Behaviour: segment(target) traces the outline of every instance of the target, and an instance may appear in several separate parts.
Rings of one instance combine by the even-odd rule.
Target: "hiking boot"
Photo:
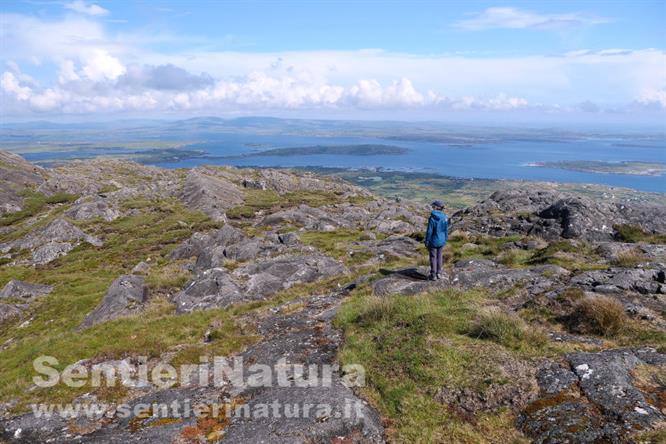
[[[441,274],[439,272],[437,275],[436,273],[435,280],[441,280],[442,278]]]
[[[437,279],[436,275],[432,274],[430,276],[429,274],[428,280],[431,281],[435,281]]]

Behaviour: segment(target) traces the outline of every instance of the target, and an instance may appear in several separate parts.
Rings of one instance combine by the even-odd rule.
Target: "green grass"
[[[23,193],[24,200],[23,205],[23,209],[17,212],[4,215],[0,218],[0,226],[9,226],[29,218],[41,212],[46,207],[49,205],[73,202],[78,197],[73,195],[65,193],[58,193],[48,196],[38,192],[28,190]]]
[[[619,241],[631,243],[642,242],[657,244],[666,244],[666,234],[654,234],[643,231],[639,226],[627,224],[623,224],[621,225],[614,225],[613,228],[615,231],[615,238]]]
[[[444,251],[444,258],[447,263],[455,263],[462,260],[477,259],[486,259],[495,260],[498,256],[503,255],[502,246],[509,243],[516,242],[522,238],[518,235],[503,237],[479,236],[451,236]],[[509,256],[504,256],[508,265],[519,265],[518,254],[509,261]],[[474,247],[462,247],[466,244],[474,244]]]
[[[523,321],[513,317],[509,320],[497,318],[491,323],[482,319],[486,312],[481,308],[487,301],[484,293],[477,291],[464,292],[451,290],[413,296],[382,298],[369,296],[370,289],[361,289],[342,306],[334,323],[345,332],[345,346],[339,353],[342,364],[361,364],[366,371],[366,384],[361,393],[390,420],[389,436],[390,442],[522,442],[523,438],[514,425],[515,414],[507,410],[491,412],[478,412],[469,417],[461,417],[446,406],[435,401],[434,396],[441,387],[466,389],[483,394],[490,384],[506,384],[511,377],[501,370],[501,365],[508,359],[525,359],[529,357],[560,353],[544,340],[534,341]],[[482,324],[483,333],[476,337],[471,333],[477,332]]]
[[[190,211],[175,201],[153,201],[137,214],[110,222],[90,221],[79,223],[86,231],[103,239],[105,244],[100,248],[84,244],[50,264],[40,267],[0,267],[0,287],[13,278],[53,285],[53,292],[34,304],[29,325],[19,329],[13,324],[0,325],[0,344],[11,340],[11,345],[0,353],[0,400],[18,399],[22,408],[26,402],[49,399],[63,401],[75,396],[81,392],[64,387],[40,391],[28,391],[34,372],[30,363],[41,354],[55,356],[63,365],[98,356],[119,357],[132,353],[155,356],[176,345],[200,342],[202,335],[211,323],[220,324],[220,343],[210,347],[225,347],[231,353],[255,338],[238,333],[229,314],[220,309],[180,316],[174,315],[172,304],[166,304],[159,297],[150,303],[146,312],[137,317],[121,319],[101,324],[83,332],[75,331],[83,318],[96,306],[113,280],[120,275],[128,272],[141,260],[153,258],[157,266],[148,275],[148,283],[155,289],[177,286],[183,281],[183,276],[169,277],[163,261],[164,256],[194,231],[201,231],[216,226],[202,212]]]
[[[358,246],[351,245],[355,242],[360,242],[366,239],[363,230],[341,229],[331,231],[310,231],[299,234],[299,237],[302,242],[313,247],[330,256],[343,261],[348,265],[359,265],[364,263],[372,257],[372,253],[366,251],[360,250]],[[386,235],[377,237],[379,240]]]
[[[532,257],[527,260],[527,264],[532,265],[548,264],[557,265],[566,269],[579,271],[605,269],[609,266],[595,253],[594,249],[591,245],[584,242],[553,241],[547,247],[537,250],[533,253]]]

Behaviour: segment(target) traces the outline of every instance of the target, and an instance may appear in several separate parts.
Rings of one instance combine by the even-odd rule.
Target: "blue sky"
[[[0,3],[0,103],[2,119],[71,116],[178,116],[210,114],[228,116],[255,114],[346,118],[465,119],[493,116],[571,120],[585,119],[615,121],[646,119],[659,122],[666,120],[666,1],[514,1],[507,3],[468,1],[146,1],[26,0]]]

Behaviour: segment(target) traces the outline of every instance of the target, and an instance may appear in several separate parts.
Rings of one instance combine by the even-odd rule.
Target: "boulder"
[[[300,239],[297,233],[293,232],[289,232],[289,233],[280,234],[278,235],[278,239],[280,243],[286,246],[293,246],[297,245],[300,241]]]
[[[123,275],[113,281],[99,305],[85,318],[79,328],[82,329],[88,328],[96,324],[139,312],[143,307],[148,295],[148,290],[144,283],[144,277],[135,275]]]
[[[293,225],[303,227],[308,230],[321,231],[331,231],[338,228],[347,228],[351,227],[351,223],[340,218],[331,213],[319,208],[314,208],[307,205],[300,205],[299,207],[276,212],[268,215],[261,221],[261,225],[265,225],[274,226],[284,224]]]
[[[420,243],[409,237],[397,235],[395,235],[379,241],[374,240],[362,241],[356,243],[353,245],[360,247],[360,251],[372,253],[370,260],[371,263],[381,263],[390,258],[413,258],[424,254],[420,249],[422,248]]]
[[[0,292],[0,299],[5,298],[33,299],[47,294],[52,291],[53,287],[49,285],[35,284],[23,281],[13,279],[7,283]]]

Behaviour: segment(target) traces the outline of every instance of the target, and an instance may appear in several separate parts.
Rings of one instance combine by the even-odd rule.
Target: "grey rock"
[[[23,281],[12,279],[6,284],[0,292],[0,299],[5,298],[10,298],[33,299],[50,293],[53,289],[53,287],[49,285],[35,284]]]
[[[48,242],[42,245],[35,250],[32,255],[32,263],[40,265],[49,263],[60,257],[65,255],[75,247],[70,242],[55,242]]]
[[[491,289],[495,291],[507,289],[519,283],[527,283],[532,285],[536,285],[544,289],[548,288],[552,283],[549,279],[542,276],[542,274],[528,269],[514,269],[501,266],[490,260],[465,260],[455,264],[451,282],[452,284],[466,288],[474,288],[483,287]]]
[[[259,261],[245,265],[237,269],[234,273],[249,278],[247,289],[248,295],[266,297],[282,289],[288,288],[296,284],[312,282],[320,279],[342,274],[348,271],[340,262],[326,256],[315,254],[310,256],[294,255],[287,255]]]
[[[0,150],[0,215],[20,211],[23,207],[24,196],[22,194],[26,189],[38,186],[44,181],[47,176],[47,172],[42,168],[31,164],[18,155],[7,151]]]
[[[613,285],[599,285],[593,288],[594,292],[600,293],[611,294],[621,294],[622,290],[619,288]]]
[[[198,310],[225,307],[238,302],[245,300],[244,295],[239,287],[233,280],[230,275],[225,269],[215,268],[201,272],[192,282],[186,286],[184,290],[175,295],[173,301],[176,305],[176,309],[178,313],[186,313]]]
[[[212,248],[219,247],[223,247],[243,241],[245,237],[242,231],[226,223],[222,228],[206,233],[195,233],[188,239],[182,243],[167,256],[172,260],[181,259],[186,259],[195,256],[199,256]],[[212,268],[209,266],[203,268]]]
[[[200,167],[191,170],[186,177],[182,192],[179,194],[179,198],[190,208],[201,210],[214,220],[221,221],[226,220],[225,210],[243,203],[243,195],[241,190],[233,183],[226,179],[215,174],[214,170],[204,167]]]
[[[662,289],[662,284],[660,280],[663,270],[647,268],[628,269],[620,268],[611,268],[613,269],[586,272],[579,274],[571,279],[571,283],[578,286],[595,291],[611,293],[620,293],[623,291],[631,291],[643,294],[654,294],[661,293]]]
[[[390,258],[414,258],[422,255],[421,244],[410,237],[395,235],[379,241],[373,240],[357,242],[354,245],[358,247],[361,252],[369,252],[374,254],[368,262],[381,264]]]
[[[21,317],[24,311],[28,306],[24,304],[10,304],[0,303],[0,325],[8,321]]]
[[[284,224],[294,225],[303,227],[308,230],[321,231],[331,231],[338,228],[346,228],[351,227],[351,223],[319,208],[315,208],[305,205],[297,206],[299,207],[276,212],[265,216],[260,225],[277,226]]]
[[[266,252],[266,244],[267,243],[255,240],[251,240],[251,241],[234,244],[225,248],[224,251],[224,256],[230,260],[241,261],[246,261],[258,257],[262,251]]]
[[[267,188],[266,182],[261,180],[257,180],[249,178],[246,178],[242,180],[242,186],[245,188],[251,189],[266,190]]]
[[[409,268],[396,271],[387,277],[377,280],[373,286],[373,295],[381,297],[387,297],[397,295],[401,295],[408,296],[439,288],[445,288],[450,285],[448,276],[444,274],[441,280],[433,281],[428,281],[429,270],[424,267],[419,269],[415,268]]]
[[[300,239],[297,233],[293,232],[289,232],[289,233],[280,234],[278,237],[280,243],[287,246],[292,246],[297,245],[300,241]]]
[[[141,261],[131,270],[131,274],[138,275],[143,275],[147,274],[151,267],[150,264],[147,263],[143,261]]]
[[[540,388],[543,393],[549,395],[553,395],[568,389],[573,384],[578,383],[578,378],[574,372],[569,368],[557,362],[546,362],[539,370],[537,374],[537,380]]]
[[[108,221],[112,221],[120,217],[121,213],[109,203],[107,199],[97,198],[90,201],[76,202],[70,209],[65,212],[65,215],[77,220],[88,220],[98,218]]]
[[[144,277],[135,275],[123,275],[113,281],[99,305],[85,318],[79,328],[82,329],[88,328],[96,324],[139,312],[143,307],[148,295],[148,290],[144,283]]]
[[[537,376],[542,396],[526,408],[519,421],[520,427],[538,443],[559,442],[595,443],[600,442],[632,442],[630,437],[638,431],[650,430],[663,424],[666,415],[646,399],[646,395],[636,386],[631,371],[639,365],[666,365],[666,356],[650,348],[638,349],[615,349],[592,353],[581,352],[568,354],[566,365],[552,362],[543,365]]]
[[[197,256],[208,246],[211,241],[211,235],[206,233],[194,233],[190,238],[184,241],[171,252],[167,257],[171,260],[187,259],[191,257]]]
[[[630,372],[638,365],[645,362],[633,350],[629,349],[605,350],[598,353],[574,353],[566,356],[579,379],[581,390],[590,401],[600,406],[605,414],[616,421],[627,431],[632,431],[638,428],[648,429],[654,424],[666,420],[666,416],[656,408],[649,404],[642,393],[633,384],[633,378]],[[653,351],[643,351],[644,355],[661,355]]]
[[[460,230],[498,236],[515,234],[539,236],[545,239],[576,238],[596,241],[613,239],[614,234],[613,226],[617,224],[629,224],[636,225],[649,232],[666,232],[666,209],[662,206],[634,203],[601,202],[585,197],[550,191],[513,190],[506,192],[496,192],[479,204],[456,213],[452,216],[453,224]]]
[[[93,236],[87,234],[77,227],[62,218],[57,218],[44,227],[14,241],[0,245],[0,251],[12,249],[20,250],[27,249],[33,250],[33,263],[38,264],[45,264],[67,253],[82,241],[98,247],[102,245],[102,241]]]

